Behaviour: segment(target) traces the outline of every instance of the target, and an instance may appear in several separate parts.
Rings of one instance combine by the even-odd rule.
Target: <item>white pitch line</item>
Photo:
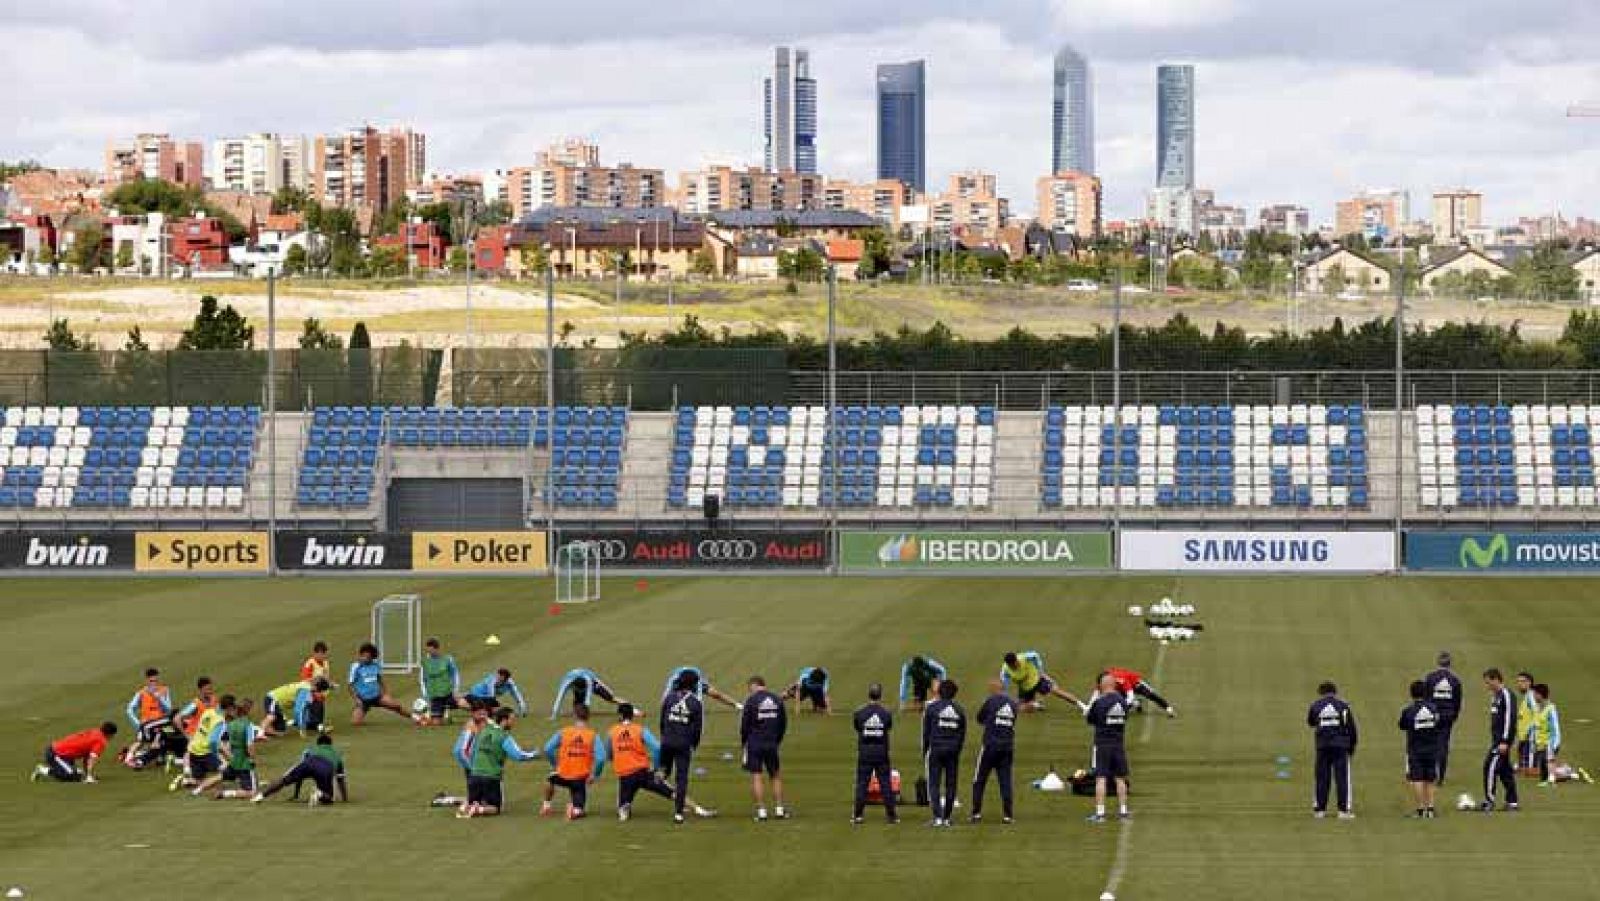
[[[1121,823],[1113,864],[1102,897],[1109,894],[1114,897],[1126,872],[1131,851],[1134,820],[1128,820]],[[1161,673],[1168,645],[1159,645],[1151,674],[1153,684],[1160,684]],[[1147,744],[1152,736],[1155,719],[1152,711],[1147,711],[1145,721],[1138,739],[1140,745]]]

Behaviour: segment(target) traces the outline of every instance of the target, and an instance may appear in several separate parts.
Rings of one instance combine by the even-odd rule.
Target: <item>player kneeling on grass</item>
[[[903,665],[900,688],[900,700],[903,707],[908,701],[913,709],[923,709],[933,695],[937,694],[941,682],[947,677],[947,669],[936,660],[930,657],[919,655],[911,658]]]
[[[588,786],[597,780],[606,763],[606,751],[588,722],[589,706],[580,703],[574,705],[575,722],[556,733],[543,748],[544,755],[556,770],[547,777],[540,813],[541,817],[552,815],[554,791],[558,787],[568,789],[570,800],[566,813],[567,820],[580,819],[586,815]]]
[[[490,712],[482,708],[472,710],[469,719],[453,744],[451,752],[452,758],[462,769],[464,779],[470,791],[472,762],[475,745],[478,737],[489,720]],[[440,792],[430,801],[430,806],[460,808],[468,804],[467,795],[453,796],[445,792]]]
[[[1101,675],[1098,687],[1098,695],[1085,714],[1085,719],[1094,730],[1093,767],[1095,778],[1095,813],[1088,818],[1090,823],[1102,823],[1106,822],[1105,805],[1109,782],[1114,781],[1119,805],[1119,818],[1126,820],[1132,818],[1127,803],[1127,782],[1129,768],[1124,739],[1127,715],[1127,701],[1124,695],[1116,689],[1116,678],[1107,673]]]
[[[335,746],[331,735],[323,732],[302,754],[301,758],[284,775],[270,783],[251,799],[253,803],[261,803],[287,786],[293,787],[292,800],[298,800],[302,783],[308,780],[313,782],[314,792],[310,800],[311,807],[333,802],[336,782],[340,802],[350,802],[345,766],[342,756]]]
[[[829,679],[828,673],[821,667],[806,667],[801,670],[797,681],[786,688],[782,696],[785,701],[794,700],[798,704],[810,701],[812,713],[832,713],[828,691]]]
[[[428,638],[419,671],[419,687],[428,709],[413,716],[418,725],[442,725],[451,710],[469,708],[468,703],[460,697],[460,671],[453,656],[442,652],[439,638]]]
[[[560,707],[565,696],[570,692],[574,706],[581,704],[589,704],[592,698],[596,697],[618,706],[626,702],[617,696],[595,671],[585,668],[575,668],[565,674],[558,685],[551,711],[551,718],[556,719],[560,714]]]
[[[236,709],[235,698],[231,695],[222,695],[219,706],[204,709],[193,721],[194,726],[186,751],[187,772],[179,774],[168,786],[169,791],[176,791],[182,787],[188,786],[194,789],[193,794],[197,795],[215,785],[220,779],[220,756],[218,750],[228,719]]]
[[[313,682],[303,680],[286,684],[270,690],[264,697],[264,715],[259,725],[264,737],[269,738],[284,735],[292,725],[303,734],[321,724],[314,712],[314,708],[320,705],[330,685],[325,679],[319,678]]]
[[[124,760],[130,767],[143,768],[145,755],[160,746],[162,734],[171,723],[173,710],[170,691],[161,681],[159,671],[153,667],[144,671],[145,681],[131,698],[126,708],[126,714],[135,731],[135,739],[125,752]]]
[[[756,821],[765,822],[768,818],[764,795],[765,783],[770,778],[777,819],[788,819],[784,800],[780,758],[780,747],[787,729],[787,709],[780,698],[768,690],[762,676],[752,676],[748,684],[750,693],[743,703],[740,730],[743,769],[751,775],[752,794],[756,805]]]
[[[1087,710],[1087,705],[1074,695],[1059,687],[1044,669],[1042,655],[1035,651],[1007,652],[1003,658],[1002,679],[1015,685],[1019,699],[1027,710],[1037,711],[1043,708],[1041,697],[1052,695],[1071,702],[1081,710]]]
[[[625,822],[631,818],[633,801],[640,791],[650,792],[668,800],[674,800],[674,790],[656,770],[660,760],[660,742],[648,728],[635,723],[635,710],[631,704],[623,702],[618,705],[619,723],[612,726],[606,738],[606,750],[618,778],[618,819]],[[715,816],[715,812],[703,807],[686,797],[685,804],[698,816],[704,818]]]
[[[499,815],[504,805],[502,784],[505,763],[508,759],[520,762],[532,761],[538,758],[538,753],[521,749],[510,733],[515,724],[516,714],[508,708],[498,708],[492,713],[491,722],[483,727],[473,745],[473,757],[468,783],[468,802],[457,814],[458,818],[467,818]]]
[[[525,699],[510,670],[503,667],[486,675],[468,690],[466,700],[470,706],[493,710],[499,707],[498,699],[501,695],[510,694],[516,706],[516,712],[519,717],[527,715],[527,705]]]
[[[375,708],[386,709],[408,720],[410,716],[388,692],[382,674],[382,665],[378,658],[378,648],[368,641],[360,646],[356,660],[352,662],[347,681],[347,689],[355,703],[351,719],[352,725],[362,725],[367,712]]]
[[[43,762],[32,771],[30,778],[34,781],[49,777],[61,782],[96,782],[94,771],[97,762],[104,754],[109,739],[117,734],[118,728],[116,724],[108,721],[97,727],[70,734],[46,746]]]
[[[1414,816],[1418,818],[1432,818],[1436,817],[1435,800],[1435,787],[1438,771],[1438,758],[1442,737],[1441,726],[1443,718],[1432,702],[1426,699],[1428,686],[1419,679],[1409,685],[1410,702],[1401,712],[1398,722],[1398,728],[1406,734],[1407,780],[1416,806]]]

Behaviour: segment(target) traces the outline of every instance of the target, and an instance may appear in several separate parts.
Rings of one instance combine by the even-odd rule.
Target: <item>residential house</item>
[[[826,257],[828,262],[835,267],[837,280],[855,280],[858,276],[858,271],[865,254],[865,242],[858,239],[843,239],[826,242]]]
[[[190,273],[228,268],[230,264],[228,255],[229,243],[223,224],[219,219],[201,213],[190,217],[175,219],[167,227],[168,246],[171,260],[177,265],[188,267]]]
[[[1505,265],[1489,257],[1479,250],[1468,247],[1458,247],[1430,256],[1423,267],[1420,282],[1424,291],[1434,294],[1438,282],[1443,279],[1454,280],[1449,278],[1453,274],[1465,276],[1480,272],[1493,280],[1511,274],[1511,270]]]
[[[1315,257],[1301,270],[1302,290],[1311,293],[1343,294],[1347,293],[1382,294],[1390,290],[1390,271],[1370,257],[1342,247],[1333,247]]]
[[[1573,251],[1569,256],[1569,262],[1577,273],[1580,298],[1592,304],[1600,305],[1600,247],[1590,247]]]
[[[414,218],[400,226],[397,233],[375,238],[372,243],[374,247],[395,248],[399,250],[409,269],[418,270],[438,269],[444,266],[446,243],[443,235],[433,222]]]

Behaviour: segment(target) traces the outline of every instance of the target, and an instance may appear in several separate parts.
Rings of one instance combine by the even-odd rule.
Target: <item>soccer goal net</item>
[[[378,648],[379,658],[384,672],[408,673],[416,671],[420,666],[422,638],[421,608],[422,600],[419,594],[387,595],[372,606],[371,640]]]
[[[556,602],[562,604],[584,603],[599,600],[601,596],[601,565],[599,549],[587,542],[577,541],[560,546],[556,554],[554,570],[556,581]]]

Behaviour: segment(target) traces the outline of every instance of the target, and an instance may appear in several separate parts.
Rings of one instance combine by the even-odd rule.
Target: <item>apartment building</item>
[[[310,194],[322,204],[345,207],[368,205],[381,210],[403,199],[407,190],[422,182],[426,166],[426,144],[424,136],[409,129],[394,129],[383,133],[369,126],[362,126],[337,135],[315,137],[311,155]]]
[[[1294,236],[1306,235],[1311,231],[1309,210],[1301,206],[1290,204],[1277,204],[1261,208],[1258,214],[1258,226],[1269,234],[1282,234]]]
[[[612,166],[601,165],[598,145],[575,139],[569,139],[552,145],[539,153],[534,166],[513,168],[505,172],[500,196],[508,203],[513,218],[520,219],[542,207],[652,208],[666,205],[667,189],[663,170],[636,167],[629,163]]]
[[[1102,187],[1099,178],[1085,173],[1069,170],[1042,177],[1036,181],[1037,201],[1037,214],[1040,224],[1055,234],[1068,234],[1083,238],[1092,238],[1100,234],[1102,221]]]
[[[892,230],[898,231],[902,223],[902,208],[915,204],[918,198],[913,190],[897,179],[881,179],[865,182],[829,179],[824,182],[822,209],[833,212],[855,211],[871,216]]]
[[[132,140],[115,140],[108,142],[105,157],[105,180],[110,187],[141,179],[157,179],[197,188],[203,187],[203,148],[199,142],[177,142],[167,134],[138,134]]]
[[[1009,218],[1009,201],[998,196],[998,179],[994,174],[976,170],[952,174],[944,192],[929,198],[929,214],[934,229],[946,233],[957,233],[993,237]]]
[[[678,200],[682,212],[699,215],[732,210],[794,211],[823,209],[824,200],[824,179],[820,175],[791,171],[768,171],[759,167],[737,168],[726,165],[714,165],[700,170],[680,173]]]

